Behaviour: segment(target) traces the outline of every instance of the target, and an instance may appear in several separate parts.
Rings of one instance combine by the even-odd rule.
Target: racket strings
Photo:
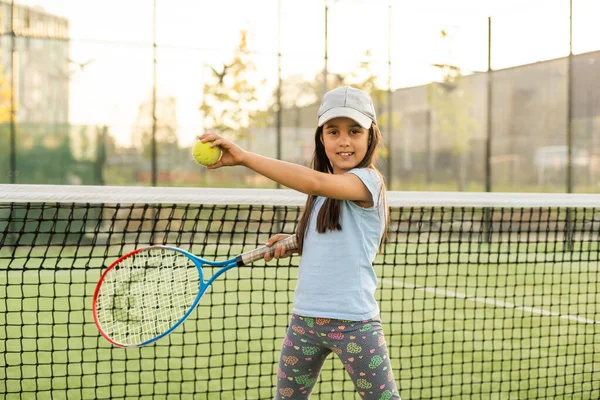
[[[155,248],[142,251],[125,259],[108,273],[98,295],[98,318],[103,330],[115,341],[125,345],[143,343],[165,332],[181,319],[190,308],[199,293],[200,278],[195,266],[189,258],[178,252],[169,249]]]

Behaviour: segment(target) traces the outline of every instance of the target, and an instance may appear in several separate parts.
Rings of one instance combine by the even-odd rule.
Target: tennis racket
[[[92,303],[94,320],[101,335],[112,344],[122,347],[137,347],[150,344],[169,334],[186,320],[196,307],[204,293],[217,278],[229,269],[250,264],[263,258],[266,252],[273,254],[276,246],[284,245],[287,252],[297,249],[297,239],[295,234],[287,238],[277,242],[270,247],[264,246],[225,261],[216,262],[206,260],[179,248],[159,245],[137,249],[117,259],[105,270],[96,286]],[[222,267],[205,282],[202,266]]]

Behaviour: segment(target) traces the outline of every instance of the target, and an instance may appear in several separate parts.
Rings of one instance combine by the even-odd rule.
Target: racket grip
[[[258,260],[263,259],[265,254],[269,253],[273,255],[277,246],[283,245],[287,251],[292,251],[298,248],[297,238],[296,234],[292,234],[292,235],[275,243],[270,247],[264,246],[240,255],[236,257],[236,261],[238,266],[248,265]]]

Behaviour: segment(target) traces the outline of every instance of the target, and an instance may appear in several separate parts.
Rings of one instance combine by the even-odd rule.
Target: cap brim
[[[328,121],[335,118],[344,117],[349,118],[355,121],[362,127],[366,129],[370,128],[372,124],[372,120],[368,117],[360,112],[351,108],[345,107],[336,107],[328,110],[319,117],[318,122],[318,126],[321,127]]]

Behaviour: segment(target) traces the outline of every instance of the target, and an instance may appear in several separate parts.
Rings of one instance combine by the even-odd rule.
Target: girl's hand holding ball
[[[233,142],[215,133],[206,133],[198,137],[198,141],[195,145],[193,151],[195,160],[200,164],[205,166],[209,169],[214,169],[226,166],[244,165],[245,158],[247,153]]]
[[[203,142],[198,140],[193,147],[193,157],[196,162],[204,166],[208,166],[213,165],[218,162],[221,156],[221,150],[220,146],[211,147],[211,142]]]

